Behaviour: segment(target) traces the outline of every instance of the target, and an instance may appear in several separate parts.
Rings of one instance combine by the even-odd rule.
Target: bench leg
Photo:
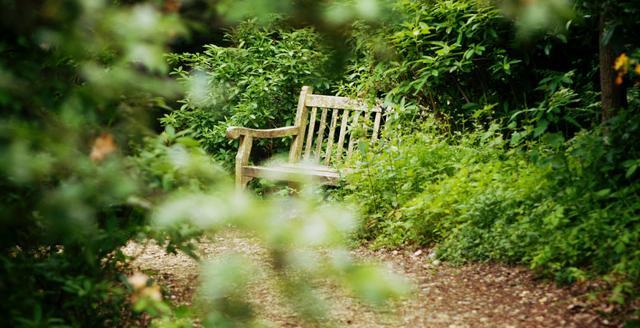
[[[252,136],[241,136],[238,152],[236,156],[235,172],[236,182],[236,189],[241,190],[245,189],[247,184],[252,178],[250,177],[243,176],[242,171],[243,166],[248,164],[250,154],[252,146]]]

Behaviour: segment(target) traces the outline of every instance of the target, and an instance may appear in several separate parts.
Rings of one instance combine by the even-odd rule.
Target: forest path
[[[362,247],[351,251],[355,257],[364,261],[381,263],[393,271],[408,278],[414,286],[414,291],[408,298],[382,310],[364,305],[340,289],[330,285],[321,288],[321,293],[330,305],[330,315],[338,327],[602,327],[619,325],[597,315],[597,311],[608,312],[612,310],[603,305],[598,308],[585,302],[583,297],[574,296],[585,293],[579,288],[562,288],[548,282],[536,281],[528,269],[491,264],[473,264],[455,267],[429,258],[428,251],[372,251]],[[152,244],[142,245],[131,243],[123,250],[128,254],[137,256],[132,266],[156,278],[166,291],[165,295],[175,304],[191,305],[198,282],[198,263],[184,254],[173,255],[165,253],[163,249]],[[297,327],[305,325],[276,293],[273,285],[268,282],[258,281],[251,288],[251,302],[255,305],[260,319],[268,325],[276,327]],[[256,242],[232,232],[217,236],[213,240],[199,243],[199,251],[203,259],[213,259],[229,252],[239,252],[258,262],[265,257],[265,252]]]

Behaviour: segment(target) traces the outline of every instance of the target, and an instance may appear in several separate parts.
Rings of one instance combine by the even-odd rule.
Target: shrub
[[[377,29],[378,33],[371,37],[372,30],[363,25],[364,31],[355,34],[356,55],[351,63],[349,80],[346,88],[353,93],[383,94],[397,101],[404,97],[451,118],[450,124],[462,127],[467,119],[474,114],[498,118],[497,112],[505,109],[509,110],[509,105],[522,103],[521,95],[505,91],[527,82],[527,73],[523,68],[521,56],[509,46],[509,41],[515,33],[513,27],[497,8],[483,1],[467,0],[463,1],[439,1],[435,2],[397,1],[395,8],[404,19]],[[494,108],[498,102],[505,108]]]
[[[497,128],[444,137],[432,125],[424,128],[425,132],[391,138],[382,143],[377,150],[361,157],[358,167],[348,178],[346,199],[356,200],[364,216],[360,237],[374,240],[376,246],[436,245],[440,257],[456,262],[473,261],[496,261],[525,264],[563,283],[604,274],[616,287],[613,298],[623,302],[625,295],[636,293],[638,286],[640,253],[635,251],[640,245],[639,194],[636,167],[639,149],[626,141],[638,129],[639,115],[624,112],[602,129],[581,132],[565,143],[549,134],[541,141],[513,148],[496,132]],[[379,163],[373,167],[367,163]]]
[[[168,58],[175,67],[173,74],[191,88],[181,108],[163,117],[162,122],[179,130],[186,130],[207,150],[224,163],[232,163],[236,148],[224,137],[227,126],[243,126],[257,128],[274,128],[293,124],[298,96],[303,85],[312,85],[320,92],[328,90],[330,81],[327,77],[327,66],[330,54],[318,34],[309,28],[293,29],[281,26],[276,21],[263,27],[252,20],[244,22],[231,30],[225,37],[230,46],[207,45],[202,53],[173,54]],[[264,140],[256,140],[256,155],[263,159],[285,149],[282,140]]]
[[[146,117],[139,113],[159,105],[158,96],[173,97],[180,88],[156,75],[168,69],[161,56],[169,39],[184,34],[185,29],[175,17],[163,14],[151,4],[115,5],[89,1],[41,2],[24,1],[6,4],[0,23],[5,33],[0,41],[0,104],[7,109],[0,120],[0,214],[0,292],[2,296],[0,326],[120,326],[129,316],[125,311],[128,293],[121,275],[127,261],[119,249],[131,239],[146,233],[146,209],[140,200],[144,198],[144,182],[136,176],[135,164],[127,157],[131,150],[126,145],[139,139],[148,130],[139,128]],[[139,17],[149,18],[146,25],[140,27]]]
[[[501,137],[495,133],[496,125],[483,133],[455,137],[444,132],[437,127],[439,121],[429,118],[421,127],[421,132],[409,135],[395,134],[396,129],[390,121],[385,132],[387,138],[370,151],[360,153],[356,160],[356,171],[348,175],[345,187],[346,199],[357,200],[366,219],[363,237],[367,238],[372,237],[379,238],[381,244],[391,244],[396,245],[417,243],[428,244],[439,240],[437,230],[426,231],[419,227],[419,223],[409,218],[417,210],[416,205],[421,202],[413,198],[432,188],[443,180],[468,167],[487,161],[500,155],[504,144]]]
[[[235,192],[229,178],[187,133],[167,126],[164,133],[154,138],[145,124],[145,110],[163,107],[183,90],[173,81],[161,76],[168,70],[162,55],[169,40],[185,31],[175,13],[164,14],[152,3],[138,2],[132,5],[93,1],[25,1],[8,4],[0,22],[6,34],[0,41],[0,103],[10,110],[0,120],[0,260],[1,326],[41,327],[46,326],[122,326],[131,324],[132,311],[143,311],[157,319],[156,326],[176,327],[188,325],[189,320],[162,300],[161,288],[141,273],[127,278],[127,259],[120,249],[131,240],[156,239],[170,251],[182,250],[194,255],[187,241],[206,232],[212,234],[231,227],[255,235],[266,248],[267,263],[277,263],[278,284],[301,312],[319,320],[318,301],[311,292],[314,282],[329,275],[369,301],[380,304],[398,292],[399,280],[373,267],[355,264],[341,247],[345,234],[352,229],[350,214],[338,206],[323,206],[318,201],[300,198],[290,201],[263,201]],[[251,98],[256,106],[271,98],[256,88],[284,91],[284,85],[299,87],[301,77],[315,76],[318,71],[304,71],[322,62],[324,53],[307,51],[318,38],[309,29],[278,34],[279,43],[266,32],[260,33],[251,47],[268,46],[267,57],[282,62],[265,76],[259,72],[241,82],[252,85],[261,98]],[[214,327],[246,325],[254,317],[241,284],[251,279],[247,263],[234,259],[205,268],[213,277],[204,277],[206,304],[202,322]],[[299,250],[315,246],[327,251],[326,256],[303,260],[308,253]],[[245,107],[238,117],[251,116],[245,94],[233,94]],[[273,112],[263,116],[280,119],[271,102]],[[306,63],[297,66],[293,56]],[[239,63],[234,69],[246,69]],[[282,97],[295,102],[295,97]]]

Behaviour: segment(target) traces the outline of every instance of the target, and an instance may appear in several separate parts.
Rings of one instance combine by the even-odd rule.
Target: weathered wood
[[[337,172],[337,169],[332,167],[318,164],[306,163],[281,163],[277,165],[275,165],[275,167],[296,168],[303,168],[308,169],[312,171],[318,171]]]
[[[331,153],[334,141],[336,125],[337,125],[337,120],[339,111],[336,109],[334,109],[332,115],[332,119],[330,127],[330,132],[329,132],[327,148],[326,150],[324,163],[325,165],[329,165],[331,158],[332,153]]]
[[[307,111],[307,107],[305,104],[305,100],[308,94],[312,94],[312,88],[308,86],[303,86],[301,91],[299,100],[297,108],[296,116],[294,126],[298,127],[299,131],[294,139],[290,149],[289,162],[295,162],[299,161],[302,148],[304,140],[304,136],[306,128]]]
[[[304,159],[307,160],[309,159],[311,152],[314,134],[316,118],[317,114],[317,107],[313,107],[311,113],[311,114],[307,136]]]
[[[249,160],[250,155],[253,141],[253,137],[249,135],[245,136],[242,136],[240,140],[240,144],[236,158],[235,168],[236,182],[236,189],[244,189],[250,180],[251,179],[247,179],[243,173],[243,167],[247,165]]]
[[[231,139],[236,139],[242,135],[254,137],[259,138],[275,138],[280,137],[291,136],[297,134],[300,129],[296,126],[285,127],[272,129],[255,129],[240,127],[231,127],[227,128],[226,132],[226,136]]]
[[[337,162],[341,160],[342,156],[342,151],[346,134],[347,130],[348,119],[350,115],[350,112],[345,110],[343,113],[340,129],[340,133],[339,135],[335,158]]]
[[[375,115],[373,130],[371,142],[373,143],[374,142],[377,140],[379,131],[382,113],[381,112],[377,112]]]
[[[320,170],[304,166],[294,166],[290,167],[284,166],[267,167],[255,166],[244,166],[242,172],[243,176],[253,177],[268,178],[273,180],[288,181],[300,181],[302,182],[312,180],[325,184],[331,185],[335,185],[338,183],[340,176],[336,170]]]
[[[341,97],[313,95],[311,88],[304,86],[301,91],[297,107],[295,122],[293,126],[274,129],[253,129],[241,127],[228,127],[227,132],[227,137],[233,139],[240,138],[240,145],[236,159],[235,171],[236,175],[236,185],[238,189],[243,189],[252,178],[259,177],[265,177],[278,180],[287,180],[293,183],[299,183],[312,180],[324,184],[337,185],[340,176],[334,166],[344,159],[343,149],[347,140],[346,159],[350,159],[353,153],[354,145],[361,136],[355,137],[354,132],[359,126],[360,115],[364,115],[365,135],[371,127],[369,122],[371,113],[375,113],[372,131],[371,143],[378,139],[382,117],[383,108],[378,106],[370,108],[362,101]],[[268,167],[248,165],[252,146],[253,138],[273,138],[294,136],[289,155],[289,163]],[[324,166],[300,162],[301,155],[304,147],[304,159],[308,160],[312,157],[311,153],[315,150],[313,157],[317,163],[323,160]],[[334,153],[335,134],[339,123],[340,129],[336,148]],[[318,108],[322,108],[319,125],[316,132]],[[329,129],[326,141],[326,147],[323,154],[324,141],[327,124]],[[329,110],[332,110],[330,122],[327,122]],[[337,121],[342,114],[341,122]],[[342,172],[349,169],[341,168]],[[312,108],[309,114],[308,106]]]
[[[381,108],[376,106],[374,107],[370,107],[365,103],[363,101],[351,99],[346,97],[342,97],[319,95],[315,95],[311,94],[306,97],[305,105],[309,107],[331,108],[335,109],[352,110],[368,111],[377,112],[381,111]]]
[[[322,111],[320,124],[318,134],[316,141],[316,149],[314,158],[316,162],[319,162],[321,154],[322,147],[324,135],[324,131],[326,127],[326,121],[328,110],[327,108],[323,108]]]
[[[354,114],[352,123],[350,127],[350,132],[348,145],[347,152],[347,161],[351,158],[354,144],[355,140],[354,134],[352,133],[353,129],[357,129],[358,119],[362,112],[357,110]]]

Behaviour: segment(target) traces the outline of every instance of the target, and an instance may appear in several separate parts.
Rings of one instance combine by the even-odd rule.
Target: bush
[[[132,150],[125,145],[141,139],[148,130],[140,128],[145,120],[144,110],[161,106],[160,96],[173,97],[180,88],[156,75],[168,69],[162,58],[167,41],[186,32],[181,23],[173,16],[163,15],[152,4],[114,5],[88,1],[43,2],[24,1],[6,4],[0,23],[5,33],[0,41],[0,104],[7,110],[0,119],[0,214],[0,292],[2,296],[0,326],[121,326],[131,315],[125,311],[129,293],[122,279],[127,260],[120,250],[129,240],[148,234],[145,205],[145,182],[137,177],[134,163],[128,156]],[[140,26],[139,16],[149,18],[148,25]]]
[[[345,187],[346,199],[357,200],[366,219],[365,228],[362,232],[364,238],[376,237],[381,244],[401,245],[406,244],[428,244],[440,240],[438,229],[424,230],[420,223],[408,218],[417,218],[421,201],[415,196],[428,191],[432,192],[435,185],[460,171],[465,171],[469,167],[494,159],[503,154],[504,143],[501,137],[495,133],[496,125],[483,133],[453,136],[438,128],[438,120],[429,119],[421,125],[421,132],[408,135],[392,133],[398,129],[390,121],[386,131],[386,138],[369,152],[361,152],[355,163],[357,168],[354,173],[348,175]]]
[[[422,133],[391,138],[380,145],[380,149],[361,157],[357,170],[349,176],[346,199],[357,200],[364,217],[361,229],[361,237],[374,240],[376,246],[436,245],[440,257],[456,262],[475,261],[496,261],[525,264],[562,282],[570,282],[603,274],[616,286],[614,300],[623,301],[625,295],[637,293],[640,274],[638,269],[640,238],[639,211],[640,189],[637,184],[636,159],[640,149],[626,141],[638,128],[640,116],[622,113],[607,126],[591,131],[584,131],[565,143],[548,133],[542,141],[511,149],[496,128],[446,137],[428,124]],[[380,163],[373,167],[367,163]]]
[[[232,227],[257,236],[268,253],[267,263],[278,263],[279,282],[291,300],[307,299],[299,307],[306,315],[320,302],[310,297],[313,281],[331,276],[372,302],[382,303],[397,292],[391,278],[375,268],[353,263],[341,247],[345,235],[352,227],[349,213],[337,206],[323,206],[304,197],[289,202],[261,201],[234,191],[230,179],[186,132],[169,127],[158,137],[148,127],[147,111],[164,108],[184,92],[177,82],[163,76],[169,71],[163,56],[168,42],[187,33],[176,12],[176,3],[149,1],[117,2],[70,0],[66,1],[25,1],[5,3],[0,20],[4,33],[0,41],[0,105],[7,109],[0,120],[0,272],[0,326],[17,327],[73,326],[106,327],[131,325],[141,311],[157,326],[176,327],[189,325],[189,311],[175,311],[162,298],[161,287],[140,273],[133,275],[121,247],[130,241],[156,240],[172,253],[179,249],[193,255],[190,238]],[[235,72],[228,84],[240,88],[231,96],[242,106],[238,120],[251,116],[251,103],[271,105],[260,119],[271,117],[274,123],[285,116],[283,107],[296,96],[273,102],[266,101],[311,82],[326,53],[303,49],[317,49],[317,37],[310,29],[272,34],[260,29],[250,49],[263,49],[265,57],[237,63],[235,70],[259,68],[258,61],[271,59],[279,64],[266,74],[249,71]],[[202,280],[209,286],[202,322],[216,327],[242,325],[255,318],[237,281],[249,281],[245,264],[232,258],[231,265],[219,264],[204,270],[225,275]],[[323,257],[323,267],[316,261],[301,261],[300,249],[315,246],[333,250]],[[250,84],[256,97],[248,99],[238,91]],[[258,88],[278,91],[274,95]],[[242,81],[236,76],[251,75]],[[229,51],[228,59],[237,54]]]
[[[397,101],[404,97],[451,118],[451,124],[462,127],[471,115],[484,115],[495,118],[500,117],[492,110],[497,103],[506,106],[496,111],[509,110],[509,105],[522,103],[521,96],[505,91],[527,82],[521,55],[511,48],[509,42],[516,31],[496,7],[482,1],[466,0],[462,1],[440,1],[428,3],[412,1],[396,1],[396,10],[404,20],[379,28],[373,38],[370,28],[363,26],[364,31],[355,34],[356,55],[352,61],[347,89],[354,93],[383,94]]]
[[[327,72],[328,61],[331,53],[325,48],[319,35],[311,29],[292,29],[281,26],[276,21],[263,27],[252,20],[242,23],[225,35],[229,46],[206,45],[203,53],[174,54],[168,57],[175,67],[173,73],[191,89],[180,110],[174,111],[162,119],[163,124],[172,126],[179,130],[186,130],[208,151],[224,163],[232,163],[237,147],[224,137],[227,126],[242,126],[256,128],[272,128],[292,125],[295,115],[298,96],[303,85],[313,85],[318,92],[327,91],[330,83]],[[285,149],[285,144],[281,139],[269,140],[256,140],[255,152],[259,158],[265,158]]]

